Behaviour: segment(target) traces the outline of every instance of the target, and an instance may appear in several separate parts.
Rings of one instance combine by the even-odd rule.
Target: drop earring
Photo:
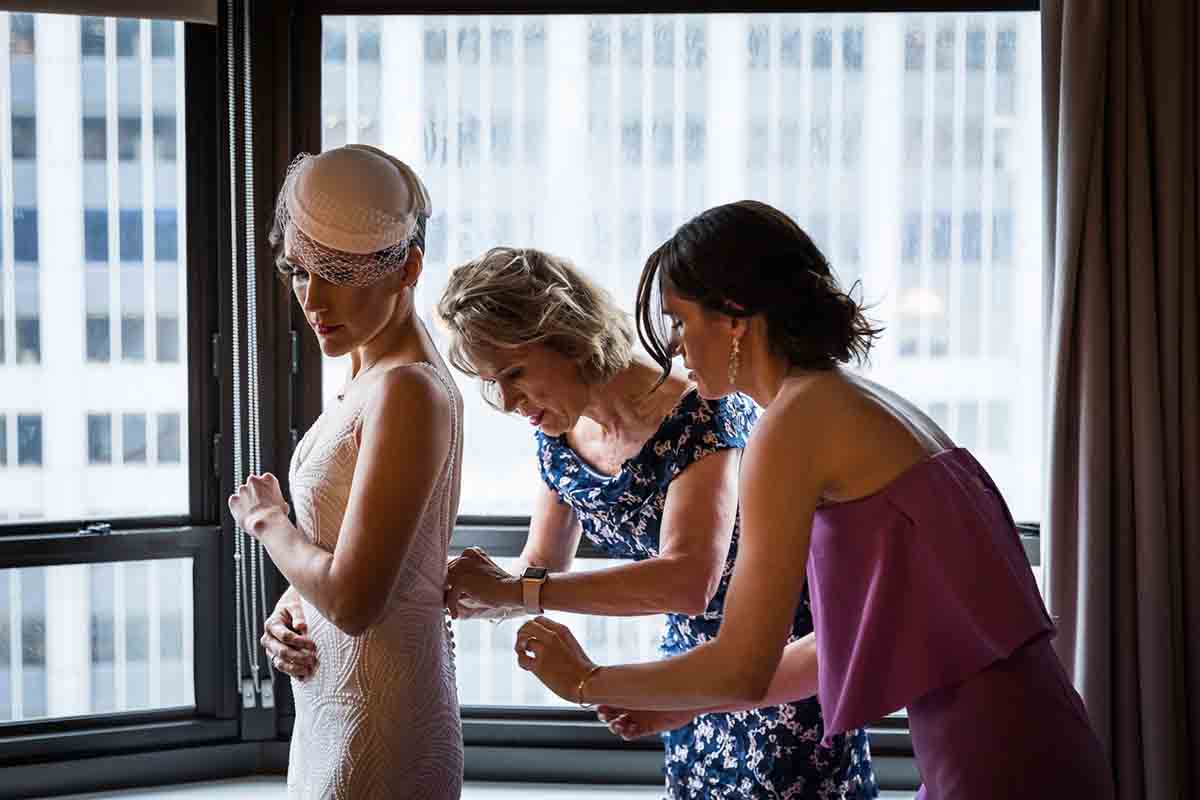
[[[731,347],[729,355],[728,372],[728,379],[731,387],[736,386],[736,380],[740,366],[740,339],[736,337],[731,339]]]

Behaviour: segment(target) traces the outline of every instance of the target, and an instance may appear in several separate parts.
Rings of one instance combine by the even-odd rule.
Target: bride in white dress
[[[443,603],[448,548],[459,499],[462,447],[462,402],[448,371],[413,306],[414,287],[421,271],[424,227],[430,200],[420,180],[406,165],[377,149],[353,145],[296,160],[281,191],[272,239],[305,316],[327,356],[351,355],[352,370],[337,404],[326,410],[298,444],[291,463],[290,484],[297,522],[292,524],[277,481],[272,475],[251,476],[228,501],[236,521],[263,544],[291,586],[277,608],[263,645],[285,635],[305,655],[289,662],[268,647],[276,667],[293,676],[296,715],[288,771],[288,798],[394,798],[444,800],[461,794],[463,759],[452,646]]]

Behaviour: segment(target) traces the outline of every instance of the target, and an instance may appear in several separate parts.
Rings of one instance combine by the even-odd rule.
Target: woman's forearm
[[[289,592],[301,595],[326,616],[330,616],[334,609],[333,601],[337,594],[331,585],[330,574],[333,559],[332,554],[312,544],[300,534],[282,510],[274,510],[248,523],[255,528],[255,535],[267,550],[273,562],[290,584],[289,588],[280,599],[280,604],[284,604]]]
[[[767,706],[773,706],[807,699],[815,695],[818,689],[817,670],[817,656],[815,635],[811,633],[787,646],[765,697],[759,702],[745,701],[695,710],[697,715],[707,713],[732,713]]]
[[[703,709],[755,708],[764,705],[766,687],[758,685],[756,676],[744,667],[746,660],[714,640],[677,656],[653,662],[603,667],[586,681],[583,699],[589,704],[603,704],[621,708],[653,710],[693,710],[698,714]]]
[[[637,616],[667,613],[682,613],[693,615],[702,614],[709,602],[708,577],[697,574],[688,562],[667,557],[659,557],[596,570],[551,574],[541,590],[541,603],[544,610],[607,616]]]

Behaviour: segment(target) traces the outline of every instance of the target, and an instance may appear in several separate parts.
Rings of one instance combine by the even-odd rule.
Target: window
[[[154,157],[160,161],[174,161],[176,157],[176,126],[174,116],[159,114],[154,116],[153,122],[154,134]]]
[[[137,58],[140,54],[140,22],[132,19],[119,19],[116,24],[117,30],[117,54],[119,58]]]
[[[89,362],[107,362],[111,357],[109,301],[109,270],[106,264],[88,264],[86,268],[85,285],[85,317],[86,357]]]
[[[141,140],[141,117],[121,116],[118,120],[118,156],[121,161],[134,161],[140,158]]]
[[[85,57],[103,57],[105,53],[105,38],[104,19],[100,17],[84,17],[80,19],[81,35],[81,54]]]
[[[155,270],[155,290],[157,319],[156,324],[156,338],[157,358],[159,362],[178,362],[180,356],[179,293],[179,269],[177,263],[158,263]]]
[[[175,33],[176,27],[174,23],[162,20],[151,21],[151,54],[154,59],[172,59],[175,54]]]
[[[106,122],[104,118],[99,116],[84,116],[83,121],[83,151],[85,160],[95,160],[104,161],[107,157],[107,137]]]
[[[87,441],[88,463],[95,465],[112,463],[112,414],[87,414]]]
[[[34,466],[39,467],[43,465],[42,424],[42,414],[18,414],[17,419],[17,465],[22,466]]]
[[[35,27],[33,14],[12,14],[9,19],[10,29],[10,40],[11,54],[15,56],[33,56],[35,49]]]
[[[1036,113],[984,114],[982,88],[967,99],[971,113],[955,109],[956,96],[1002,64],[986,52],[1012,30],[1014,103],[1038,103],[1038,20],[1036,14],[906,14],[895,20],[869,15],[779,14],[608,15],[587,17],[494,16],[481,28],[477,17],[420,16],[324,18],[322,97],[324,147],[337,146],[359,118],[377,120],[401,140],[424,144],[406,158],[429,187],[437,213],[429,222],[425,268],[416,296],[417,306],[428,322],[451,269],[501,241],[553,250],[571,258],[631,310],[643,260],[678,225],[705,208],[737,197],[757,197],[787,211],[817,241],[846,285],[861,277],[864,297],[888,331],[863,372],[916,401],[961,442],[973,442],[1020,520],[1040,516],[1040,446],[1017,433],[1041,426],[1036,397],[1041,368],[1021,354],[1040,351],[1040,303],[995,290],[1020,276],[1035,286],[1041,269],[1037,252],[1015,264],[1012,242],[1038,229],[1040,208],[1017,197],[1041,197]],[[529,426],[486,407],[474,382],[459,375],[471,435],[465,443],[462,515],[526,516],[538,481]],[[457,628],[460,691],[463,704],[558,705],[538,684],[511,670],[511,627],[472,623]],[[620,662],[655,657],[658,619],[616,620],[580,617],[569,621],[590,651]],[[380,56],[396,68],[369,87],[351,81],[345,37],[365,26],[378,31]],[[418,103],[402,108],[388,101],[400,76],[419,76]],[[323,393],[331,397],[344,377],[344,365],[328,361]],[[485,57],[482,31],[490,31],[491,57]],[[493,192],[467,191],[487,178]],[[1008,329],[1008,341],[990,332],[996,324]],[[717,93],[724,86],[743,87],[736,96]],[[881,183],[874,169],[898,176]],[[579,569],[604,563],[585,558]],[[990,146],[1004,153],[984,160]]]
[[[38,260],[39,249],[38,232],[38,212],[36,208],[23,207],[14,209],[13,216],[14,257],[16,261],[34,262]]]
[[[90,262],[108,262],[108,211],[101,209],[84,209],[84,258]]]
[[[48,718],[194,706],[195,692],[191,653],[193,596],[179,587],[192,585],[193,560],[182,558],[0,570],[0,630],[5,634],[0,649],[0,722],[25,722]],[[56,692],[51,706],[50,675],[70,675],[84,691]],[[48,640],[66,631],[76,631],[84,647],[47,647]],[[20,631],[9,634],[9,621],[17,621]],[[9,642],[19,642],[19,652],[9,652]],[[18,695],[10,687],[21,687]]]
[[[10,513],[0,523],[0,539],[11,524],[187,515],[191,477],[180,416],[189,411],[188,328],[183,192],[188,159],[182,145],[185,108],[183,47],[176,47],[183,23],[47,14],[5,16],[15,55],[0,62],[0,82],[13,123],[13,147],[0,154],[0,173],[9,181],[3,218],[11,221],[0,237],[14,258],[0,266],[0,408],[7,420],[8,469],[0,473],[0,508]],[[74,152],[52,153],[36,146],[37,132],[69,129],[82,137]],[[159,408],[170,409],[178,421],[164,443],[165,469],[159,469],[154,440]],[[72,62],[77,71],[52,98],[38,85]],[[143,120],[153,125],[155,159],[141,159]],[[46,159],[55,159],[55,182],[38,185]],[[53,48],[32,59],[35,32],[42,48]],[[136,482],[122,478],[125,467],[139,470]],[[64,223],[61,213],[82,213],[73,225]],[[58,241],[66,230],[80,238],[76,243]],[[153,247],[146,245],[153,224]],[[69,483],[69,493],[54,489]],[[8,660],[0,653],[0,671]]]
[[[13,270],[15,300],[16,362],[22,365],[35,365],[41,362],[41,318],[39,272],[36,265],[26,264],[17,264]]]
[[[32,116],[14,116],[12,118],[12,154],[14,159],[35,159],[37,155],[37,133],[36,118]]]
[[[122,439],[123,463],[146,463],[147,459],[146,417],[145,413],[124,413],[122,417]]]
[[[119,216],[119,249],[120,259],[127,262],[142,261],[143,243],[142,212],[138,209],[121,209]]]
[[[177,212],[174,208],[166,209],[161,208],[155,210],[155,260],[160,261],[175,261],[178,255],[178,235]]]
[[[159,463],[181,463],[181,416],[177,413],[160,413],[157,418],[157,447]]]
[[[216,148],[185,147],[182,118],[217,118],[220,107],[211,90],[218,66],[216,36],[207,26],[58,14],[17,15],[0,12],[0,30],[9,30],[9,58],[0,59],[0,129],[15,134],[0,154],[0,241],[8,258],[0,262],[0,564],[0,706],[0,768],[36,751],[48,786],[59,773],[55,759],[123,752],[143,737],[161,747],[237,740],[236,700],[222,644],[195,621],[211,620],[227,631],[235,622],[222,608],[214,573],[221,545],[212,510],[192,501],[202,493],[213,495],[221,477],[190,467],[188,426],[212,436],[224,432],[217,382],[187,364],[189,316],[196,340],[219,328],[221,309],[188,297],[188,269],[215,274],[215,257],[197,249],[201,263],[188,265],[184,245],[165,239],[171,272],[160,291],[150,251],[141,243],[157,207],[182,211],[187,188],[209,195],[219,183]],[[155,340],[128,322],[157,312],[173,335],[154,364]],[[156,449],[159,408],[175,416],[175,435],[165,437],[161,467]],[[80,136],[79,143],[58,153],[38,144],[40,135]],[[152,123],[159,133],[158,158],[139,158]],[[101,521],[119,536],[80,530]],[[121,256],[130,256],[135,273],[124,273]],[[111,363],[138,349],[143,357]],[[187,223],[173,220],[176,239]]]
[[[895,296],[906,319],[881,319],[889,329],[867,372],[924,404],[965,399],[1003,374],[1014,395],[1040,372],[1020,356],[1040,335],[1037,307],[1007,289],[1018,272],[1037,284],[1037,256],[1015,264],[1014,241],[1038,226],[1037,206],[1016,198],[1039,195],[1038,131],[1019,127],[1037,114],[1007,118],[955,111],[956,81],[971,89],[987,69],[1026,83],[1013,97],[1036,104],[1039,66],[1036,14],[905,14],[895,27],[872,15],[700,15],[594,16],[580,27],[561,17],[491,17],[491,64],[484,64],[477,18],[456,19],[451,40],[448,16],[326,18],[321,106],[344,115],[361,114],[424,137],[426,146],[412,162],[437,202],[452,186],[469,186],[488,170],[503,170],[505,190],[490,197],[456,193],[456,213],[430,220],[426,268],[416,300],[429,315],[450,269],[490,245],[500,211],[517,222],[507,233],[509,242],[564,251],[632,309],[632,289],[645,256],[681,221],[733,194],[754,196],[793,211],[847,281],[861,275],[867,303]],[[474,428],[495,439],[467,453],[462,514],[526,514],[533,484],[517,477],[505,484],[496,474],[520,476],[533,455],[527,430],[475,401],[477,387],[462,382]],[[379,52],[422,80],[417,113],[402,114],[388,103],[390,75],[350,99],[343,40],[352,30],[379,30]],[[1020,519],[1039,517],[1040,454],[1015,440],[1008,457],[987,462]],[[747,80],[746,113],[729,116],[711,105],[710,80]],[[865,154],[895,153],[902,176],[896,194],[880,199],[871,168],[894,169]],[[550,73],[564,86],[591,86],[574,119],[555,105]],[[1010,401],[1009,431],[1041,425],[1032,404]],[[617,210],[597,203],[596,187],[611,187],[630,201]],[[881,86],[895,105],[864,104],[866,86]],[[771,73],[778,72],[779,100],[773,117],[765,94]],[[711,170],[715,158],[727,162],[736,152],[745,168]],[[897,230],[898,240],[867,247],[879,230]],[[901,265],[913,266],[902,300],[897,290]],[[718,26],[738,46],[710,47]],[[538,208],[576,209],[551,223]],[[779,181],[750,182],[754,170],[779,173]],[[483,148],[477,130],[491,121],[491,148]],[[835,104],[830,81],[840,73],[842,98]],[[577,45],[581,60],[557,60]],[[939,397],[929,393],[940,383],[955,388]],[[1006,306],[982,305],[984,297],[1004,298]],[[682,137],[683,162],[675,163],[676,142]],[[681,38],[685,57],[677,64],[675,46]],[[447,78],[451,60],[458,76],[453,86]],[[479,93],[485,79],[491,80],[491,94]],[[870,49],[892,35],[896,44]],[[1007,327],[1007,341],[990,332]],[[561,52],[546,45],[567,39]],[[988,146],[998,155],[984,163]],[[965,269],[978,275],[964,284]]]

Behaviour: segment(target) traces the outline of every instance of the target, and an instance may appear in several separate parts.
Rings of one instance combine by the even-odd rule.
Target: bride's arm
[[[379,619],[400,569],[408,553],[421,518],[448,454],[451,432],[451,411],[445,389],[423,369],[396,369],[383,376],[361,417],[361,441],[348,504],[333,554],[309,543],[288,519],[281,506],[246,516],[245,529],[263,542],[275,564],[298,592],[347,635],[360,635]]]

